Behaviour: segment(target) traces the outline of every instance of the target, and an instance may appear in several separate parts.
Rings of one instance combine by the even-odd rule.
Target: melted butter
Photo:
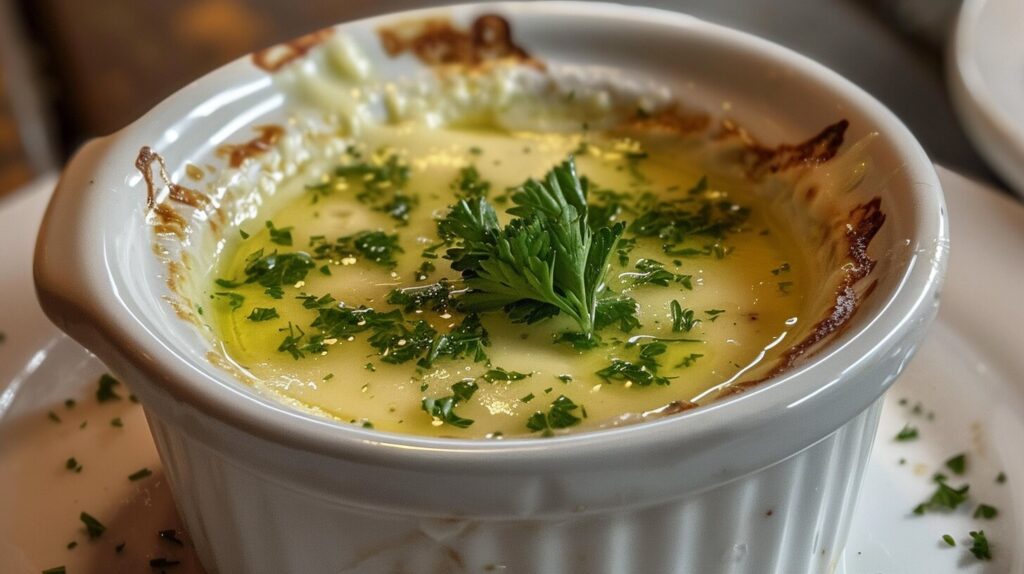
[[[278,202],[263,206],[245,241],[237,239],[225,249],[216,272],[219,277],[242,278],[247,256],[261,248],[266,252],[306,250],[311,236],[323,235],[330,239],[364,230],[398,232],[403,249],[393,270],[355,257],[331,264],[329,276],[312,269],[301,284],[285,287],[282,299],[272,299],[258,286],[245,284],[234,291],[246,298],[236,310],[210,288],[213,325],[229,356],[250,374],[256,385],[310,410],[358,425],[368,421],[379,430],[441,436],[472,437],[530,435],[526,420],[562,394],[584,408],[587,416],[572,431],[608,426],[676,401],[703,402],[715,389],[733,380],[749,378],[795,340],[793,330],[806,322],[805,293],[809,285],[807,261],[786,226],[775,220],[748,184],[704,172],[696,163],[694,150],[674,138],[619,139],[592,133],[508,133],[491,130],[431,129],[411,124],[368,128],[360,133],[359,144],[369,151],[385,149],[402,157],[412,169],[406,190],[420,200],[406,226],[354,199],[360,184],[344,185],[314,203],[304,185],[317,182],[333,165],[313,166],[285,183]],[[578,171],[605,189],[634,193],[683,194],[703,175],[709,175],[708,199],[732,201],[750,209],[750,217],[722,243],[731,250],[726,256],[671,257],[663,253],[658,239],[640,239],[624,267],[613,258],[608,287],[637,299],[641,328],[626,335],[611,327],[601,333],[608,345],[584,352],[552,342],[555,335],[574,326],[562,316],[531,325],[513,324],[499,311],[480,316],[492,342],[486,351],[492,366],[531,375],[515,382],[487,382],[480,377],[489,367],[469,360],[441,360],[427,371],[418,371],[414,361],[395,365],[382,362],[363,334],[328,345],[328,352],[297,359],[277,349],[290,323],[307,331],[317,313],[302,306],[297,294],[329,295],[351,307],[363,305],[385,312],[395,308],[384,301],[391,289],[428,284],[443,277],[458,280],[443,257],[432,261],[438,269],[425,281],[414,281],[423,248],[437,242],[435,222],[454,201],[452,186],[461,168],[472,164],[491,185],[491,199],[530,177],[539,178],[578,147],[582,138],[593,144],[577,155]],[[636,361],[638,347],[625,344],[633,336],[698,339],[694,342],[670,342],[658,374],[672,378],[669,385],[644,387],[603,380],[595,374],[617,358]],[[451,384],[473,377],[480,387],[469,401],[456,407],[458,416],[476,421],[466,429],[440,423],[421,409],[422,398],[451,396]],[[692,291],[678,284],[633,286],[634,264],[642,256],[664,262],[669,272],[692,275]],[[701,321],[688,333],[673,333],[670,305],[674,299]],[[406,317],[425,319],[442,334],[461,321],[462,314],[440,315],[427,310]],[[278,228],[292,227],[293,248],[273,244],[263,222],[267,219]],[[255,323],[246,318],[254,307],[275,307],[280,318]],[[625,154],[641,149],[649,156],[632,167]],[[502,213],[508,204],[495,204]],[[722,310],[716,317],[706,311]]]

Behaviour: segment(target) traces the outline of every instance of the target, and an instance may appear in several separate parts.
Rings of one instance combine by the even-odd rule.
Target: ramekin
[[[881,195],[887,221],[871,250],[879,255],[874,292],[843,331],[808,362],[730,398],[657,421],[542,440],[473,441],[397,435],[343,425],[290,408],[253,390],[207,360],[209,342],[168,303],[168,270],[151,248],[145,184],[132,166],[141,147],[150,146],[165,156],[172,181],[184,180],[186,163],[204,164],[219,144],[249,138],[249,127],[283,116],[287,103],[268,73],[245,57],[187,86],[125,130],[87,144],[68,165],[49,207],[36,249],[35,274],[39,298],[48,316],[125,379],[142,402],[173,492],[204,567],[211,573],[352,572],[645,572],[815,573],[831,571],[840,555],[879,416],[882,395],[906,365],[934,315],[948,248],[947,225],[940,185],[929,159],[907,129],[881,104],[830,70],[770,42],[675,13],[607,4],[543,2],[459,6],[385,16],[336,27],[361,43],[374,44],[376,27],[402,19],[440,17],[463,23],[486,11],[506,16],[521,44],[546,59],[671,80],[682,92],[711,93],[755,134],[770,141],[798,139],[842,117],[850,121],[850,140],[877,131],[871,150],[872,176],[854,192]],[[371,51],[370,57],[383,76],[407,72],[412,63]],[[299,56],[307,45],[301,42],[281,49]]]

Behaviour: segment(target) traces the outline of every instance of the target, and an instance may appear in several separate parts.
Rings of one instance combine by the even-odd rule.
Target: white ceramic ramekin
[[[291,409],[256,392],[206,360],[210,342],[176,314],[168,288],[176,273],[153,250],[145,183],[132,166],[143,145],[165,156],[171,181],[186,181],[186,164],[206,165],[220,143],[249,139],[250,126],[282,119],[289,103],[268,73],[245,58],[189,85],[127,129],[86,145],[69,165],[52,200],[38,243],[35,272],[41,304],[55,323],[95,353],[131,385],[143,405],[179,507],[208,572],[572,572],[813,573],[830,571],[842,550],[851,512],[875,431],[882,395],[907,363],[934,314],[947,250],[947,227],[940,187],[928,158],[905,127],[877,101],[822,66],[766,41],[673,13],[605,4],[527,3],[459,6],[343,24],[338,29],[361,43],[376,45],[375,28],[400,18],[446,17],[465,23],[484,11],[502,14],[511,22],[517,41],[548,61],[601,67],[614,73],[646,75],[668,81],[684,97],[710,96],[761,138],[795,141],[842,117],[849,120],[848,142],[878,131],[870,150],[871,172],[853,194],[881,195],[887,220],[873,245],[876,286],[847,327],[812,360],[741,394],[676,416],[627,427],[541,440],[471,441],[396,435],[342,425]],[[416,62],[389,58],[378,48],[368,53],[381,75],[406,73]],[[299,41],[279,50],[299,56],[309,45]],[[206,229],[201,218],[185,222],[190,230]]]

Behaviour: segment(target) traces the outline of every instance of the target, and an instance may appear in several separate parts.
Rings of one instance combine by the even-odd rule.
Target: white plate
[[[949,274],[939,319],[915,360],[889,394],[840,573],[852,574],[894,574],[962,572],[991,574],[1024,573],[1024,452],[1024,353],[1020,343],[1024,314],[1015,295],[1024,281],[1024,207],[953,173],[940,169],[950,210],[953,242]],[[157,531],[181,528],[140,408],[128,400],[128,390],[120,388],[121,400],[98,403],[95,397],[96,380],[105,370],[98,361],[48,323],[37,306],[31,284],[30,258],[36,228],[54,180],[45,180],[0,205],[0,327],[7,339],[0,346],[0,573],[32,573],[63,564],[69,573],[149,572],[149,559],[182,560],[170,573],[202,572],[183,533],[184,546],[160,538]],[[969,481],[971,500],[954,513],[914,516],[910,510],[933,491],[931,477],[951,455],[968,452],[967,475],[949,479],[952,485]],[[992,544],[993,561],[980,563],[967,551],[968,532],[983,528]],[[83,510],[94,515],[108,528],[100,538],[90,542],[78,517]],[[978,501],[995,505],[1001,512],[993,521],[971,518]],[[907,422],[919,429],[919,440],[899,443],[892,439]],[[153,475],[133,483],[126,477],[144,467]],[[83,468],[79,474],[64,467],[72,455]],[[947,533],[955,537],[958,546],[950,549],[939,538]],[[1001,485],[994,480],[1000,470],[1009,478]],[[120,429],[109,424],[117,416],[124,421]],[[51,410],[62,420],[58,424],[47,417]],[[68,397],[77,401],[72,409],[64,405]],[[923,412],[913,414],[918,402]]]
[[[966,0],[962,6],[954,31],[947,60],[949,84],[954,104],[970,138],[994,168],[1019,194],[1024,195],[1024,3],[1020,0]]]

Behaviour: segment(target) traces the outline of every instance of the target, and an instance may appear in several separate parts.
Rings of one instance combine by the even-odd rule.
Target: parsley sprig
[[[514,206],[507,212],[515,217],[505,226],[499,223],[496,211],[486,198],[476,197],[460,200],[440,223],[441,232],[456,245],[447,251],[453,269],[461,272],[468,290],[460,299],[463,309],[477,312],[505,308],[513,319],[533,320],[560,313],[568,315],[585,334],[594,334],[598,303],[605,286],[605,277],[610,268],[610,256],[625,228],[624,223],[617,223],[594,230],[588,225],[587,187],[581,184],[572,157],[556,167],[540,181],[531,179],[511,193]]]

